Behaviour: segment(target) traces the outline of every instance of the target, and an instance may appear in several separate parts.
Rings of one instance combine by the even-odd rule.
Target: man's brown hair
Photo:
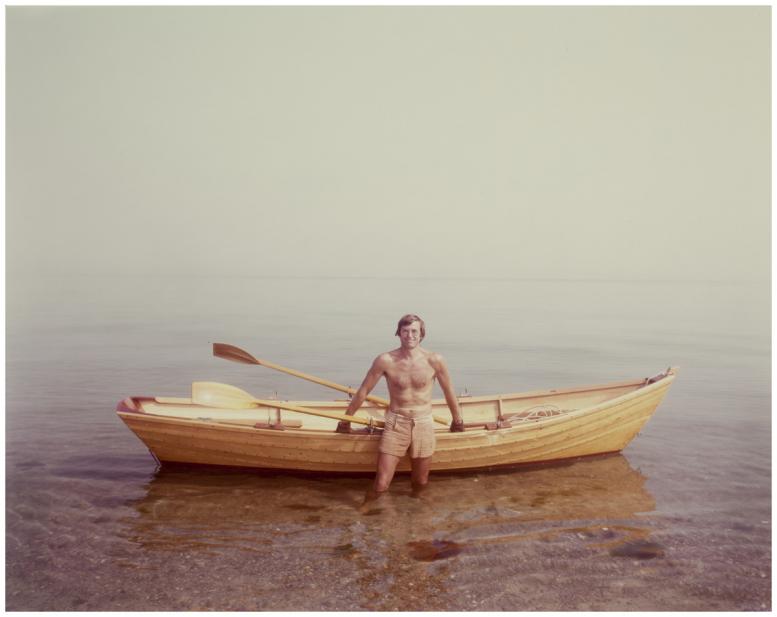
[[[418,316],[414,314],[406,314],[399,320],[395,334],[395,336],[399,336],[401,328],[404,326],[407,326],[415,322],[419,322],[420,326],[421,340],[423,340],[425,336],[425,324],[423,320]]]

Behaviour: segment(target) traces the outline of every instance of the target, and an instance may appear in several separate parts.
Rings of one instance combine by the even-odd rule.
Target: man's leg
[[[413,439],[410,450],[412,475],[411,478],[413,495],[418,496],[423,489],[427,487],[431,464],[436,442],[435,429],[431,417],[414,422],[412,437]]]
[[[361,507],[362,511],[379,498],[386,492],[393,478],[397,466],[401,458],[393,455],[379,452],[378,459],[376,476],[373,485],[366,493]]]
[[[377,493],[383,493],[388,489],[392,480],[397,466],[402,458],[391,454],[379,452],[377,466],[377,470],[373,487]]]
[[[432,456],[427,457],[411,459],[411,465],[412,471],[411,476],[412,490],[415,495],[419,494],[428,484],[428,480],[431,464]]]

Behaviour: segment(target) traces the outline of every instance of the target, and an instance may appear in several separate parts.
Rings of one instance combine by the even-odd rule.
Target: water
[[[6,607],[11,610],[761,610],[771,609],[770,305],[768,289],[743,283],[686,282],[216,278],[59,278],[20,280],[8,279],[6,466]],[[369,479],[158,469],[146,449],[113,413],[118,400],[129,395],[187,396],[192,380],[228,382],[260,396],[304,399],[337,397],[319,386],[258,367],[225,362],[210,355],[210,342],[232,342],[262,358],[357,387],[375,355],[396,345],[393,333],[397,318],[408,311],[422,315],[428,324],[425,346],[446,356],[456,389],[478,395],[649,377],[670,365],[680,366],[678,378],[645,430],[621,455],[516,471],[433,476],[430,490],[414,499],[406,476],[395,480],[390,495],[366,513],[357,511]]]

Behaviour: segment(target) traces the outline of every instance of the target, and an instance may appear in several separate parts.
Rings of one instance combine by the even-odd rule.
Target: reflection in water
[[[646,540],[650,532],[649,522],[639,516],[655,509],[655,501],[645,487],[645,477],[620,454],[561,466],[468,475],[436,475],[420,498],[413,497],[408,478],[397,478],[389,495],[382,496],[367,513],[358,510],[370,479],[249,474],[214,471],[162,470],[149,481],[145,496],[131,504],[138,515],[125,519],[127,538],[147,551],[169,551],[219,554],[247,551],[254,555],[298,552],[320,558],[322,581],[349,564],[355,566],[355,581],[371,609],[391,610],[391,598],[413,593],[438,599],[455,574],[455,564],[459,560],[487,555],[497,568],[511,560],[527,560],[536,549],[546,554],[553,545],[599,552],[608,558],[612,548]]]

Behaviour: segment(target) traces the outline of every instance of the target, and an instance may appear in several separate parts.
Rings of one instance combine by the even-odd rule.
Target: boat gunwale
[[[461,435],[471,436],[482,433],[493,433],[506,434],[527,432],[563,422],[576,420],[585,415],[593,415],[634,398],[640,398],[655,390],[669,388],[676,375],[674,366],[661,378],[647,384],[642,380],[612,384],[608,387],[575,389],[573,392],[603,389],[613,389],[631,384],[635,385],[646,384],[621,395],[601,402],[595,405],[574,410],[553,416],[548,416],[520,422],[511,426],[493,429],[486,428],[485,424],[481,427],[473,427],[461,433],[450,433],[446,428],[441,428],[436,431],[439,437],[456,439]],[[277,436],[286,432],[290,436],[335,436],[344,435],[328,429],[304,428],[293,428],[288,431],[247,425],[240,426],[212,419],[188,418],[181,418],[145,412],[135,402],[144,401],[154,401],[154,397],[129,397],[118,404],[116,414],[121,418],[125,416],[139,416],[163,423],[181,424],[196,427],[206,426],[223,430],[257,433]],[[349,433],[345,435],[353,439],[369,439],[381,436],[379,431],[374,433]],[[127,405],[126,401],[132,401],[134,410]],[[494,397],[485,397],[485,401],[498,399]]]
[[[460,405],[497,401],[508,402],[514,400],[558,396],[595,391],[600,391],[635,386],[637,391],[675,376],[679,367],[669,367],[665,373],[658,373],[662,377],[653,382],[647,383],[652,377],[593,385],[587,385],[568,388],[540,390],[505,394],[475,396],[457,396]],[[278,402],[310,407],[325,408],[338,408],[348,404],[349,399],[338,399],[326,401],[315,400],[279,399]],[[155,401],[160,404],[179,404],[189,406],[196,406],[188,397],[157,397],[135,396],[126,398],[134,401],[143,400]],[[383,406],[366,401],[360,408],[367,410],[386,410]],[[436,398],[431,401],[432,406],[443,406],[447,405],[445,398]],[[255,409],[273,408],[267,405],[256,405]],[[171,402],[180,398],[180,402]]]
[[[466,396],[457,398],[460,404],[465,404],[469,402],[476,402],[476,403],[500,400],[503,402],[531,398],[549,397],[594,391],[616,389],[631,386],[640,386],[645,384],[648,377],[636,380],[631,380],[619,382],[613,382],[602,384],[559,389],[552,389],[495,395],[487,395],[474,397]],[[445,404],[445,399],[434,399],[433,403]]]
[[[645,384],[649,378],[634,379],[618,382],[611,382],[595,385],[587,385],[569,388],[541,390],[493,395],[471,396],[457,396],[457,401],[462,405],[495,401],[508,402],[514,400],[559,396],[594,391],[606,390],[634,386],[652,385],[661,381],[667,377],[675,375],[676,367],[670,367],[670,372],[660,379],[650,384]],[[294,400],[289,399],[278,402],[291,403],[300,406],[333,407],[340,407],[348,403],[349,399],[339,399],[330,401]],[[359,409],[381,410],[386,408],[376,404],[366,402]],[[436,398],[431,401],[432,406],[443,406],[447,404],[444,398]],[[268,407],[259,404],[257,408]]]

